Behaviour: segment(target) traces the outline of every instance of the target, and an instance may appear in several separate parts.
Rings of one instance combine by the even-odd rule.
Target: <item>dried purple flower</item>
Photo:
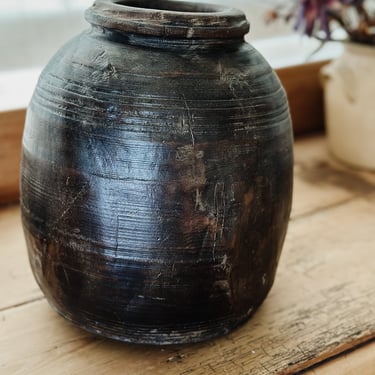
[[[294,0],[294,7],[283,15],[281,9],[275,9],[269,13],[268,21],[272,21],[278,18],[283,18],[287,21],[295,17],[295,29],[309,36],[316,36],[319,31],[325,33],[323,39],[327,40],[331,39],[331,27],[332,21],[336,21],[347,33],[350,39],[357,42],[375,45],[375,11],[367,9],[366,4],[374,0]]]
[[[299,7],[297,17],[295,28],[301,31],[309,36],[312,36],[316,30],[323,30],[328,37],[330,33],[329,24],[329,19],[327,11],[331,5],[337,2],[336,0],[302,0]]]

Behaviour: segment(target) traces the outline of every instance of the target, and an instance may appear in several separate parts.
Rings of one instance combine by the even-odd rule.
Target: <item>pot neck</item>
[[[202,48],[233,43],[233,41],[242,41],[244,36],[249,30],[249,25],[243,12],[236,9],[218,5],[166,0],[97,0],[85,13],[86,20],[93,25],[95,29],[100,29],[109,37],[126,43],[137,44],[155,47],[175,46],[180,47],[193,45]]]

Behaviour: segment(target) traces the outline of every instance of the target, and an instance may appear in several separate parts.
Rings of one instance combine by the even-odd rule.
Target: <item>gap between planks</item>
[[[45,296],[39,296],[41,297],[37,297],[26,300],[23,302],[18,303],[10,306],[7,306],[0,308],[0,313],[9,310],[18,309],[16,308],[22,307],[26,305],[41,301],[46,299]]]

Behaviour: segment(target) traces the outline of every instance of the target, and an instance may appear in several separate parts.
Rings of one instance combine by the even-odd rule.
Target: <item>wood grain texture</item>
[[[281,68],[276,71],[287,92],[293,124],[295,134],[299,135],[308,133],[314,131],[322,130],[324,126],[323,97],[323,92],[319,77],[320,68],[329,61],[321,61],[317,62],[313,62],[291,67]]]
[[[368,344],[340,356],[319,366],[305,372],[304,375],[373,375],[375,367],[375,342],[373,341]]]
[[[305,189],[296,190],[294,207],[304,207],[303,214],[295,215],[291,222],[275,285],[262,307],[246,325],[226,337],[197,345],[158,348],[120,344],[89,335],[67,323],[50,309],[46,301],[42,300],[3,310],[0,315],[0,369],[3,374],[83,374],[91,372],[97,374],[230,374],[234,375],[293,374],[369,340],[375,336],[375,269],[373,224],[375,215],[375,185],[372,181],[374,174],[345,171],[346,179],[329,178],[327,167],[333,174],[338,168],[340,177],[344,169],[326,156],[323,138],[307,139],[296,143],[296,161],[310,160],[304,166],[304,173],[313,175],[316,179],[304,178]],[[312,369],[308,375],[355,374],[372,375],[375,351],[372,343],[367,349],[340,357],[329,363]],[[9,265],[9,269],[19,268],[28,273],[25,248],[17,216],[19,209],[13,208],[2,212],[4,220],[10,223],[8,230],[13,226],[14,256],[22,260],[21,265]],[[360,179],[354,194],[336,199],[334,186],[349,183],[356,176]],[[324,206],[316,207],[317,182],[319,173],[325,182],[319,190],[327,190]],[[9,255],[5,252],[4,231],[0,231],[0,264],[8,262]],[[7,276],[1,282],[11,291],[18,291],[14,278]],[[302,183],[299,171],[295,177],[296,184]]]
[[[0,113],[0,204],[10,202],[17,202],[19,195],[19,169],[21,153],[21,141],[25,116],[25,110],[23,109]]]
[[[292,219],[308,215],[313,213],[345,202],[355,197],[359,197],[365,195],[374,191],[375,179],[374,173],[352,169],[334,159],[328,150],[326,142],[322,142],[321,136],[318,135],[314,136],[302,137],[295,143],[294,184],[294,196],[292,212]]]
[[[23,304],[32,300],[42,297],[42,294],[33,277],[30,271],[29,262],[24,252],[25,248],[25,243],[21,226],[20,213],[17,206],[0,209],[0,286],[0,311],[12,307]]]

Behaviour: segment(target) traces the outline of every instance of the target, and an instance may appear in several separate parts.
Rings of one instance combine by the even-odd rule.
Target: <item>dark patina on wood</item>
[[[290,212],[292,187],[292,138],[289,113],[285,93],[273,71],[256,50],[242,39],[249,26],[242,12],[224,7],[183,2],[134,0],[130,1],[98,0],[85,14],[92,26],[63,47],[43,71],[28,110],[23,141],[21,196],[23,222],[31,266],[37,281],[53,307],[63,316],[91,332],[128,342],[163,344],[196,342],[227,333],[250,317],[266,296],[273,282]]]

